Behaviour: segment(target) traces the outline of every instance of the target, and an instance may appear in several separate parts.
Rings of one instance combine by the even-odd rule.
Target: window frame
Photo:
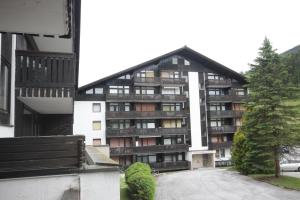
[[[1,53],[0,69],[1,67],[2,69],[2,65],[4,69],[6,65],[7,71],[7,75],[6,80],[7,78],[7,83],[6,92],[4,91],[4,95],[6,93],[5,98],[6,102],[6,109],[1,109],[0,107],[0,124],[5,125],[9,125],[10,123],[11,101],[11,65],[9,61],[3,57]],[[2,42],[1,40],[0,45],[1,47]],[[3,89],[5,89],[4,86],[3,84]],[[0,87],[2,87],[2,83],[1,85]],[[3,49],[2,46],[1,48]],[[0,38],[2,38],[1,36]],[[1,73],[1,69],[0,71]]]
[[[101,103],[92,103],[92,111],[93,113],[97,113],[101,112]],[[95,110],[95,106],[96,106],[99,105],[100,109],[99,111]]]
[[[100,131],[102,129],[101,120],[94,120],[96,121],[92,121],[92,130],[95,131]],[[99,128],[95,128],[95,123],[99,123],[100,124],[100,128],[98,129]]]

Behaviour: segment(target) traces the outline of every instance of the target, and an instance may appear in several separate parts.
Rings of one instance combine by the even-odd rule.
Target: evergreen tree
[[[251,68],[248,74],[248,88],[250,92],[249,98],[246,104],[246,111],[244,115],[244,121],[242,129],[245,133],[248,150],[245,157],[245,165],[249,170],[250,173],[266,173],[275,172],[276,177],[280,175],[280,170],[279,161],[282,147],[293,145],[298,141],[297,134],[297,128],[294,113],[292,109],[284,103],[290,94],[292,88],[287,86],[288,80],[288,72],[287,67],[282,64],[279,56],[273,48],[269,40],[265,38],[263,45],[259,50],[259,55],[255,60],[255,64],[250,65]]]
[[[237,170],[243,174],[248,174],[248,168],[245,161],[246,154],[248,150],[246,142],[246,138],[244,132],[240,131],[242,130],[240,128],[234,135],[232,148],[231,155],[232,160],[236,170]]]

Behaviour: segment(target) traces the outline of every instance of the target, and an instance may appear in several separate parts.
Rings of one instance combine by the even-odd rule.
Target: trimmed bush
[[[128,177],[138,172],[142,172],[146,174],[150,174],[151,176],[151,169],[149,165],[147,164],[142,163],[138,162],[135,163],[131,165],[130,166],[125,172],[125,177],[126,183],[128,178]]]
[[[137,162],[132,165],[126,170],[125,175],[126,182],[128,186],[129,192],[129,194],[132,200],[152,200],[154,199],[155,189],[155,180],[151,173],[151,169],[149,165]]]

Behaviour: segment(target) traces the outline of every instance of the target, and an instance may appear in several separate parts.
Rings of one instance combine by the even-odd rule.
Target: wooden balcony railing
[[[210,118],[228,118],[241,117],[243,113],[243,111],[227,110],[218,110],[216,111],[209,111],[209,114]]]
[[[224,88],[231,87],[232,84],[230,79],[220,80],[212,80],[208,79],[207,81],[206,79],[206,86],[208,87],[217,88],[215,87],[220,88]]]
[[[208,127],[209,133],[212,134],[223,134],[232,133],[236,132],[237,128],[236,126],[230,125],[223,125],[225,126],[215,127]]]
[[[110,155],[113,156],[127,155],[142,154],[161,153],[181,152],[187,152],[189,147],[187,144],[174,144],[172,145],[159,145],[147,146],[129,147],[116,147],[110,148]]]
[[[247,99],[247,95],[238,95],[231,94],[227,95],[215,95],[217,96],[209,95],[208,97],[208,101],[211,102],[241,102],[246,100]]]
[[[76,83],[75,56],[74,54],[61,53],[39,52],[20,51],[16,51],[16,87],[23,88],[55,88],[53,89],[62,88],[69,88],[73,89]]]
[[[224,142],[214,143],[209,143],[209,145],[210,149],[214,149],[227,148],[231,148],[232,144],[232,141],[228,141]]]
[[[106,119],[148,119],[160,119],[179,118],[183,118],[187,117],[187,113],[184,111],[180,111],[168,112],[160,111],[146,112],[132,111],[112,112],[108,111],[107,113],[106,111]]]
[[[132,128],[124,129],[115,129],[107,128],[106,131],[106,135],[108,138],[115,137],[125,137],[144,136],[158,136],[177,135],[184,135],[188,134],[188,132],[187,128],[163,128],[143,129]]]
[[[112,94],[107,94],[106,96],[106,100],[109,102],[186,102],[187,100],[186,96],[184,95],[165,95],[159,94],[149,95],[145,95],[127,94],[121,95],[123,94],[118,95]]]
[[[176,161],[172,162],[165,162],[151,163],[149,164],[152,169],[158,171],[167,171],[178,170],[189,169],[190,167],[190,162],[188,161]]]
[[[26,137],[4,138],[0,138],[0,178],[4,178],[19,177],[66,173],[73,173],[79,170],[83,165],[85,153],[84,136],[81,136],[42,136]]]

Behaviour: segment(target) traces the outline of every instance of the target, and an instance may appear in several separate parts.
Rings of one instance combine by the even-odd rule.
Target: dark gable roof
[[[156,64],[159,60],[167,58],[174,55],[180,55],[186,58],[190,58],[192,60],[196,61],[213,70],[222,74],[225,73],[227,74],[230,73],[231,77],[243,83],[246,83],[245,77],[242,75],[207,57],[201,54],[186,46],[183,47],[163,55],[150,60],[140,64],[124,70],[98,80],[83,86],[79,88],[79,91],[81,91],[92,87],[110,79],[117,78],[126,74],[147,66],[152,64]]]

